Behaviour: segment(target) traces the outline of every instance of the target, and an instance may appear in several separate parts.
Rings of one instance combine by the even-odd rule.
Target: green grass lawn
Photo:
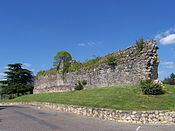
[[[28,95],[16,98],[17,99],[10,100],[10,102],[47,102],[65,104],[77,105],[94,107],[103,108],[119,109],[126,110],[175,110],[175,86],[166,85],[166,87],[167,93],[163,95],[151,96],[143,95],[141,92],[139,87],[137,86],[131,85],[133,86],[117,86],[105,88],[92,89],[88,89],[80,91],[76,91],[60,93],[48,93],[40,94]]]

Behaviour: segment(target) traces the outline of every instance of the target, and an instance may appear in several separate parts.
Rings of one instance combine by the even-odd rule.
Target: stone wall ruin
[[[87,70],[81,70],[77,72],[70,72],[65,75],[64,80],[59,73],[53,74],[49,74],[43,75],[37,78],[35,81],[34,93],[49,92],[60,92],[73,90],[75,86],[75,83],[79,80],[86,80],[87,82],[86,88],[91,88],[104,87],[116,85],[127,84],[135,84],[139,82],[141,81],[139,80],[153,79],[153,80],[158,78],[158,71],[159,59],[157,53],[158,48],[156,42],[157,41],[151,40],[147,42],[145,42],[144,47],[141,52],[138,53],[136,45],[128,48],[124,50],[115,52],[111,54],[111,55],[115,57],[120,56],[120,61],[117,62],[114,68],[111,68],[111,66],[107,64],[102,64],[95,68]]]

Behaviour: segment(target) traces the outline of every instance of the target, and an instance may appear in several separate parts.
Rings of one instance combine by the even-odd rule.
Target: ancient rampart
[[[86,88],[106,87],[109,86],[124,84],[133,84],[137,83],[141,80],[150,79],[157,79],[158,77],[158,67],[159,61],[157,53],[158,48],[156,44],[156,41],[152,40],[151,41],[145,42],[144,47],[141,51],[137,46],[139,45],[132,46],[124,50],[115,52],[111,54],[111,56],[116,57],[118,61],[117,61],[115,65],[111,67],[111,65],[105,64],[105,63],[98,66],[97,67],[86,70],[81,70],[74,72],[70,72],[66,74],[63,80],[62,76],[58,73],[54,74],[47,74],[40,76],[35,80],[35,84],[34,93],[47,92],[56,92],[69,91],[74,89],[75,85],[75,83],[79,80],[86,80],[87,82]]]

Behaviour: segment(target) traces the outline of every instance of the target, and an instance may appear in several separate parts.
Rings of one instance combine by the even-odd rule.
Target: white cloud
[[[161,61],[160,64],[165,68],[171,69],[175,68],[175,62],[171,61]]]
[[[94,46],[100,44],[98,43],[92,42],[88,42],[87,45],[90,46]]]
[[[161,43],[162,45],[166,45],[175,44],[175,28],[169,28],[171,29],[164,31],[166,32],[162,32],[156,35],[154,39],[155,39]]]
[[[5,74],[0,72],[0,80],[4,80]]]
[[[85,45],[85,43],[79,43],[78,46],[84,47]]]
[[[4,73],[0,73],[0,76],[5,76],[5,74]]]
[[[156,40],[160,40],[162,38],[162,34],[157,34],[154,39]]]
[[[80,43],[77,45],[83,47],[88,46],[92,47],[97,46],[102,44],[102,42],[88,42],[84,43]]]
[[[32,64],[23,62],[21,62],[24,68],[26,68],[31,71],[34,72],[35,70],[32,66]]]
[[[29,70],[33,72],[36,70],[33,68],[31,69]]]
[[[160,38],[160,43],[164,45],[175,44],[175,34],[171,34],[167,36],[161,39]]]
[[[5,66],[4,69],[8,69],[8,66]]]
[[[30,63],[23,63],[23,66],[28,68],[32,66]]]

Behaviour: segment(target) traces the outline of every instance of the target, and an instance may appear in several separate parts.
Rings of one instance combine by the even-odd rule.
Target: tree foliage
[[[14,64],[8,64],[8,71],[4,72],[6,75],[5,79],[1,81],[0,82],[2,85],[2,89],[0,93],[3,94],[9,94],[9,95],[13,94],[17,94],[18,97],[20,93],[21,94],[25,94],[27,92],[33,93],[33,82],[34,78],[32,74],[32,72],[27,69],[22,68],[22,64],[18,63]]]
[[[70,66],[70,63],[72,59],[72,57],[69,52],[63,50],[63,51],[58,52],[54,58],[53,66],[58,68],[56,69],[59,70],[63,75],[63,77],[65,73],[67,73]]]
[[[173,85],[175,85],[175,74],[173,72],[171,75],[163,80],[163,83]]]

